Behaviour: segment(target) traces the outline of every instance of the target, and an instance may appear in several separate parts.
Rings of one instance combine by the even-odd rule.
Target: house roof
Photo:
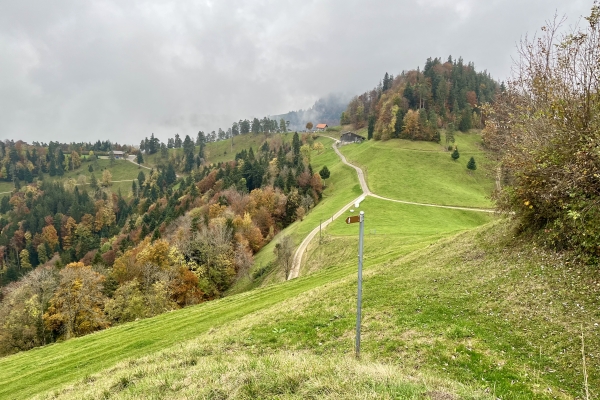
[[[114,150],[113,153],[115,155],[122,155],[125,153],[122,151]]]
[[[323,129],[328,127],[328,125],[326,124],[317,124],[316,127],[318,129]]]
[[[342,133],[341,137],[347,136],[348,137],[355,137],[360,138],[364,140],[366,139],[366,138],[353,132],[348,131],[343,133]]]

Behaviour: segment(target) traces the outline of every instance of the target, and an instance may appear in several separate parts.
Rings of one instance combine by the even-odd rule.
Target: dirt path
[[[136,161],[136,156],[134,155],[129,155],[127,158],[127,160],[131,162],[137,166],[143,168],[150,170],[152,170],[152,168],[139,164]]]
[[[136,156],[134,155],[129,155],[127,158],[127,160],[131,162],[137,166],[143,168],[150,170],[152,170],[154,169],[137,163],[136,160]],[[176,177],[181,179],[182,175],[176,173]]]
[[[348,162],[344,155],[340,152],[337,146],[339,140],[332,137],[322,135],[333,140],[333,149],[340,158],[343,163],[353,168],[357,173],[363,194],[361,195],[338,211],[332,218],[325,221],[319,226],[315,227],[304,239],[298,247],[294,255],[292,267],[288,280],[296,278],[299,276],[302,258],[307,249],[310,242],[318,233],[320,228],[324,228],[352,207],[355,203],[363,200],[368,196],[388,201],[404,204],[440,208],[490,213],[496,213],[491,209],[474,208],[454,206],[448,206],[433,204],[404,201],[385,197],[372,193],[369,189],[362,169]]]
[[[364,173],[362,169],[348,162],[346,158],[339,150],[337,145],[340,141],[332,137],[324,136],[334,140],[333,148],[337,155],[339,156],[343,163],[353,168],[357,173],[363,194],[362,196],[368,195],[372,194],[368,187],[365,177]]]

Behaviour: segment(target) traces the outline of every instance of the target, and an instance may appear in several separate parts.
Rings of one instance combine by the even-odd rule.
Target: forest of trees
[[[0,205],[0,278],[3,285],[0,295],[0,354],[11,353],[54,341],[84,334],[115,324],[148,316],[221,296],[240,275],[248,274],[254,255],[283,228],[305,215],[321,199],[323,180],[317,171],[313,171],[310,160],[314,137],[295,133],[291,143],[283,143],[281,136],[273,136],[257,149],[244,150],[236,155],[235,160],[217,165],[195,166],[186,177],[177,177],[172,166],[140,174],[132,186],[133,195],[126,198],[102,188],[70,187],[45,180],[37,180],[4,197]]]
[[[483,127],[481,106],[494,100],[496,93],[502,88],[490,76],[487,72],[476,72],[473,63],[465,65],[462,59],[454,60],[450,56],[445,63],[438,58],[428,59],[423,70],[418,69],[402,73],[395,77],[386,73],[381,83],[372,90],[352,99],[347,108],[342,114],[340,119],[341,125],[352,124],[356,130],[367,126],[369,139],[382,140],[393,138],[402,138],[416,140],[439,141],[438,129],[443,127],[453,130],[458,129],[462,131]]]

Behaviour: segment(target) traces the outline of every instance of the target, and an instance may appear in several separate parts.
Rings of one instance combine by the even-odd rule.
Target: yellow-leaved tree
[[[74,336],[81,336],[106,327],[110,324],[105,316],[103,309],[105,300],[102,290],[104,280],[104,276],[92,270],[90,266],[86,266],[80,262],[67,264],[60,272],[60,283],[50,302],[50,306],[42,318],[47,329],[53,332],[54,336],[68,339]]]

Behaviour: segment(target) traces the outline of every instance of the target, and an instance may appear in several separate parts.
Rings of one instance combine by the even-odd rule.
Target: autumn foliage
[[[9,282],[26,277],[5,287],[0,305],[0,349],[0,354],[22,350],[57,340],[80,336],[113,325],[153,316],[166,311],[221,297],[240,276],[247,276],[255,254],[281,230],[298,219],[302,219],[320,200],[323,189],[322,177],[310,166],[312,136],[300,138],[296,133],[291,143],[283,143],[280,138],[265,142],[261,149],[242,150],[233,161],[194,169],[187,177],[174,180],[168,167],[142,175],[128,198],[97,186],[91,194],[83,187],[68,188],[48,182],[34,183],[14,192],[3,206],[6,210],[0,217],[0,279]]]
[[[600,209],[598,205],[600,198],[600,125],[600,103],[598,95],[600,88],[600,6],[594,4],[585,24],[570,33],[561,33],[561,21],[555,20],[543,28],[541,36],[531,40],[525,39],[519,47],[520,57],[515,67],[515,72],[505,91],[494,106],[487,110],[489,115],[484,132],[484,142],[489,148],[498,152],[503,184],[496,197],[501,210],[514,212],[521,222],[524,230],[537,232],[542,241],[555,248],[575,250],[583,259],[595,262],[600,256]]]

